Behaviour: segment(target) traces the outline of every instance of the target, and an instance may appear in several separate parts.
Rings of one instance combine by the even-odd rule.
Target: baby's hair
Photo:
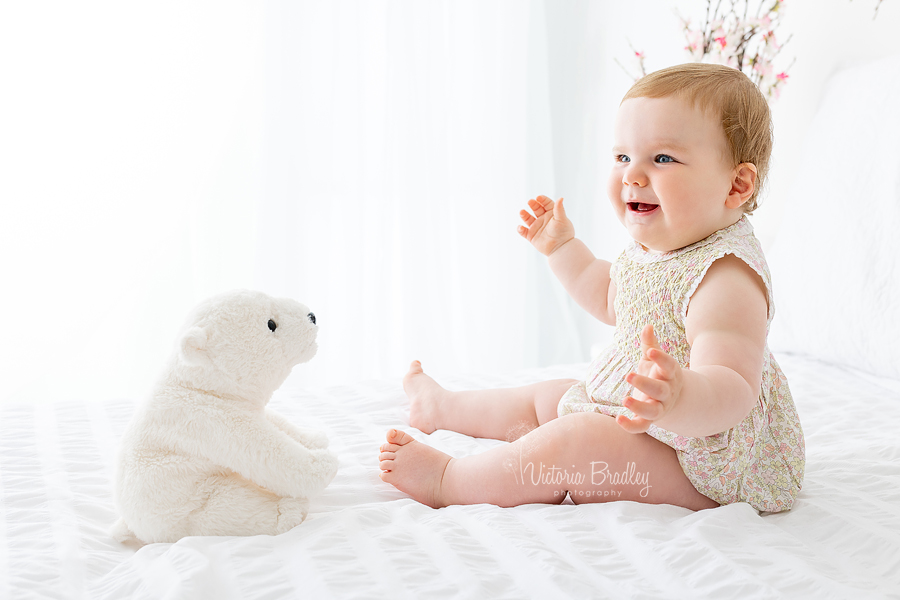
[[[742,72],[734,68],[715,64],[689,63],[659,70],[645,76],[634,83],[622,100],[642,97],[651,98],[680,97],[689,101],[691,105],[720,119],[731,153],[731,158],[734,166],[744,162],[754,164],[758,170],[754,193],[743,206],[744,213],[750,214],[757,208],[760,192],[766,182],[773,142],[772,120],[768,104],[758,87]]]

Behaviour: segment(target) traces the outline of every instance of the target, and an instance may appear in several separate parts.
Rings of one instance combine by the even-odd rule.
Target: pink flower
[[[747,0],[742,3],[732,0],[730,8],[726,7],[723,12],[718,8],[710,14],[710,6],[707,10],[707,18],[700,28],[693,31],[690,20],[678,15],[680,25],[685,37],[685,49],[694,61],[728,65],[746,72],[769,100],[779,97],[780,87],[789,79],[786,72],[776,73],[772,64],[781,46],[775,32],[780,25],[784,7],[784,0],[760,0],[763,4],[755,17],[745,18]],[[645,53],[631,49],[643,69]]]

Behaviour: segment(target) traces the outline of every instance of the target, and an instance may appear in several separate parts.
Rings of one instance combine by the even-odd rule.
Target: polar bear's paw
[[[329,443],[329,439],[326,433],[322,431],[312,430],[303,431],[303,438],[304,445],[311,449],[324,449],[328,447]]]
[[[280,534],[288,531],[300,524],[304,521],[308,513],[309,507],[309,501],[305,499],[286,497],[280,500],[277,507],[278,513],[276,528],[276,534]]]
[[[326,487],[332,481],[338,470],[338,458],[332,451],[325,449],[315,449],[310,451],[311,462],[310,466],[310,470],[317,482],[315,493],[317,493]]]

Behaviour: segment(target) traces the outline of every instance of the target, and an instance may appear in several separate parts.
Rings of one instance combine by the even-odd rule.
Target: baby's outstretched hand
[[[659,347],[652,325],[646,325],[640,333],[641,347],[641,357],[636,372],[631,372],[625,380],[635,388],[634,395],[625,399],[623,405],[635,414],[635,418],[630,419],[622,414],[615,419],[621,427],[631,433],[645,433],[650,425],[667,414],[679,400],[683,383],[683,371],[681,366],[674,358],[667,354]]]
[[[574,238],[574,227],[571,222],[566,216],[562,197],[557,203],[545,196],[539,196],[535,199],[529,200],[528,204],[533,214],[525,210],[521,210],[519,214],[526,226],[518,226],[518,233],[530,242],[538,251],[547,256],[564,244]]]

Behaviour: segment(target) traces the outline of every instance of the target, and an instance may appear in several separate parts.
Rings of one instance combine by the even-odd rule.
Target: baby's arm
[[[593,316],[606,324],[615,325],[614,300],[615,286],[610,277],[611,263],[594,257],[586,245],[574,236],[574,228],[570,220],[566,217],[562,199],[555,203],[545,196],[538,196],[537,200],[529,200],[529,206],[535,215],[523,210],[519,213],[525,225],[518,228],[518,232],[547,258],[552,271],[573,299]]]
[[[712,265],[691,299],[685,325],[688,342],[691,346],[690,367],[683,370],[675,360],[660,349],[650,326],[641,332],[642,360],[637,373],[630,374],[627,379],[636,389],[635,397],[626,399],[624,405],[638,416],[633,420],[620,415],[617,420],[627,431],[637,432],[646,431],[650,423],[685,436],[704,437],[728,430],[744,419],[758,400],[761,382],[766,340],[767,300],[762,281],[747,264],[729,254]]]

